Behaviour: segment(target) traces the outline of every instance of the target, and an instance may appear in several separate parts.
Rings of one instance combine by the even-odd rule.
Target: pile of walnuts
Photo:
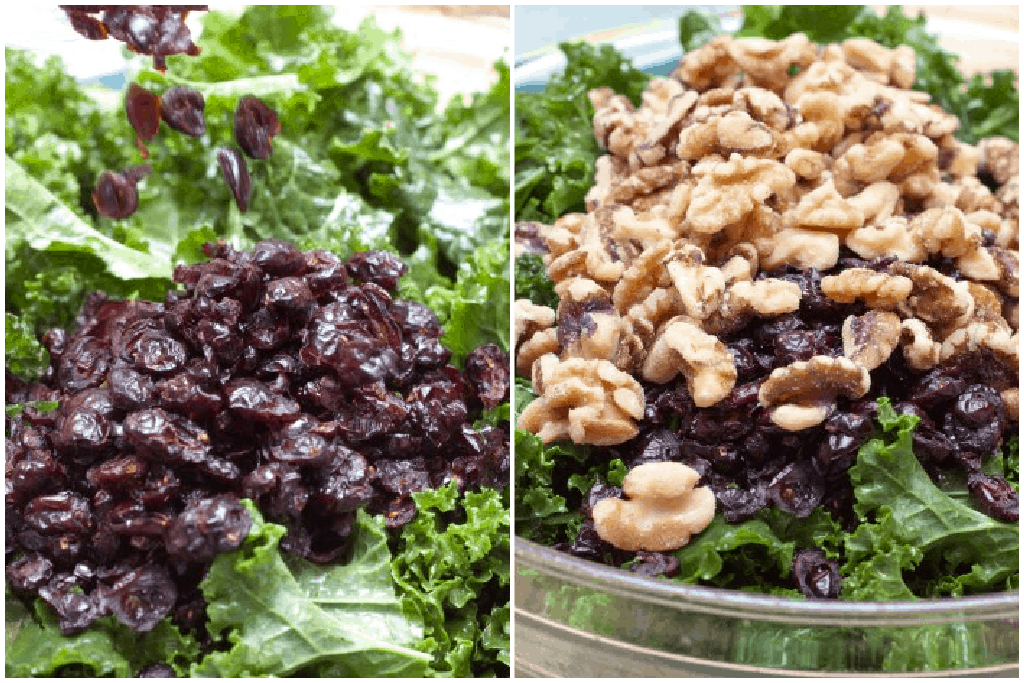
[[[1018,424],[1019,342],[1018,144],[1000,137],[972,146],[954,138],[959,121],[910,87],[914,80],[915,54],[907,46],[890,50],[863,38],[820,47],[798,33],[781,41],[720,37],[684,56],[669,78],[652,78],[638,107],[605,87],[590,92],[595,137],[607,153],[595,162],[595,184],[586,197],[587,213],[564,215],[552,225],[523,225],[521,252],[540,251],[560,299],[557,311],[517,301],[517,370],[532,377],[539,397],[522,412],[518,425],[549,440],[560,438],[615,448],[631,464],[672,458],[694,466],[715,491],[728,519],[743,519],[770,502],[803,516],[822,503],[848,512],[850,493],[845,470],[869,431],[875,396],[884,395],[923,418],[917,438],[926,467],[955,460],[970,472],[979,504],[1003,519],[1016,518],[1016,494],[1003,480],[984,479],[979,465]]]

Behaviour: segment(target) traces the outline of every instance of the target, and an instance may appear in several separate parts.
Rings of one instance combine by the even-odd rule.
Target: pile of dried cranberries
[[[239,547],[253,522],[239,500],[252,499],[267,518],[288,528],[281,547],[316,563],[332,562],[343,553],[359,507],[383,516],[388,527],[398,528],[416,516],[411,493],[455,482],[459,490],[505,486],[509,470],[509,426],[472,428],[482,411],[508,399],[509,373],[507,355],[493,344],[470,353],[463,372],[450,364],[437,317],[425,306],[391,296],[406,267],[395,255],[383,251],[359,252],[345,261],[326,251],[303,252],[288,243],[269,239],[242,253],[222,243],[203,247],[210,261],[176,268],[173,279],[186,289],[169,292],[164,302],[114,301],[94,293],[83,306],[74,335],[55,328],[43,336],[53,362],[40,382],[29,385],[8,376],[7,403],[59,400],[57,412],[43,413],[30,406],[9,421],[6,448],[6,554],[9,585],[42,596],[56,611],[65,634],[83,629],[100,616],[111,613],[128,626],[145,632],[170,613],[181,628],[204,635],[205,607],[198,585],[216,554]]]

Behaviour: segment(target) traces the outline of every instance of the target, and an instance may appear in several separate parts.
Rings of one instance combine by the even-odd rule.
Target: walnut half
[[[775,369],[759,389],[759,404],[770,409],[770,418],[778,426],[789,431],[799,431],[820,423],[825,420],[834,408],[836,398],[840,393],[855,399],[864,396],[870,388],[870,376],[867,369],[851,360],[843,357],[815,356],[807,361],[797,362],[785,367]]]
[[[629,471],[623,482],[623,492],[629,499],[610,498],[599,501],[593,507],[595,530],[602,539],[623,550],[669,551],[681,548],[689,542],[691,536],[705,529],[712,520],[715,512],[715,495],[707,486],[695,488],[700,474],[682,463],[672,462],[645,463]]]

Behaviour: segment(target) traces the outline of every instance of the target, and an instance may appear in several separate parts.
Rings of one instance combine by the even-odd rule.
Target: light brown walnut
[[[533,388],[540,395],[524,409],[518,420],[518,427],[537,434],[544,443],[567,438],[578,444],[615,445],[628,440],[638,433],[636,421],[643,417],[644,399],[642,388],[632,376],[616,368],[610,361],[574,358],[563,361],[551,353],[538,358],[532,369]]]
[[[695,470],[681,463],[673,462],[645,463],[629,471],[623,480],[623,493],[627,499],[609,498],[598,501],[593,508],[595,530],[602,539],[619,549],[632,551],[639,550],[666,552],[686,546],[692,536],[705,529],[714,517],[716,501],[714,493],[707,487],[696,487],[700,475]]]
[[[814,356],[810,360],[797,362],[785,367],[775,369],[763,383],[759,391],[759,403],[770,410],[769,415],[773,423],[788,431],[799,431],[821,423],[835,407],[836,398],[841,395],[854,399],[864,396],[870,388],[870,376],[867,369],[847,358],[834,358],[827,356]]]
[[[690,393],[696,406],[705,407],[713,405],[726,397],[735,385],[737,372],[731,355],[723,343],[714,336],[707,334],[694,324],[680,319],[667,324],[655,342],[643,365],[642,374],[647,381],[663,384],[680,374],[685,376]]]
[[[845,319],[842,329],[844,355],[868,370],[872,370],[883,364],[890,356],[897,346],[901,335],[901,320],[895,313],[887,311],[872,310],[860,316],[851,315]]]

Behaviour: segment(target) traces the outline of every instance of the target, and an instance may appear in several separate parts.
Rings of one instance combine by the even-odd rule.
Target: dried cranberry
[[[79,494],[71,492],[63,492],[55,494],[41,495],[31,500],[26,506],[24,512],[24,521],[28,526],[42,534],[87,534],[93,529],[94,522],[88,501]]]
[[[95,208],[101,214],[113,219],[124,219],[134,214],[138,207],[139,198],[137,184],[140,180],[151,172],[150,168],[145,166],[126,169],[120,173],[105,170],[99,175],[92,197]]]
[[[251,180],[245,160],[241,153],[237,150],[232,148],[219,148],[216,153],[216,157],[226,182],[241,212],[246,213],[252,190]]]
[[[386,251],[370,251],[353,254],[346,262],[346,268],[350,276],[354,279],[364,283],[373,283],[389,291],[395,289],[398,279],[408,271],[407,267],[398,256]]]
[[[772,480],[767,489],[768,495],[778,508],[799,518],[807,517],[820,504],[825,492],[825,486],[823,480],[813,470],[809,462],[802,460],[790,464],[786,467]]]
[[[800,591],[809,598],[816,599],[833,599],[838,598],[841,586],[842,578],[839,573],[838,564],[835,560],[827,559],[821,550],[801,550],[795,553],[792,570],[795,584]]]
[[[75,578],[68,574],[54,576],[49,583],[39,589],[39,595],[54,608],[58,616],[58,625],[63,635],[71,635],[88,627],[100,616],[100,610],[94,598],[73,591],[77,584]]]
[[[503,401],[507,401],[510,387],[510,375],[509,358],[501,348],[495,344],[479,347],[470,353],[465,362],[465,372],[466,378],[473,389],[475,396],[485,409],[493,408]]]
[[[171,611],[177,598],[177,588],[167,568],[149,564],[129,572],[110,587],[101,587],[97,589],[97,596],[104,609],[110,610],[121,623],[140,632],[148,632]]]
[[[593,519],[593,507],[601,500],[612,498],[622,498],[622,488],[597,482],[590,488],[580,506],[580,512],[588,519]]]
[[[219,553],[235,549],[242,544],[252,524],[252,518],[234,494],[223,494],[210,498],[202,499],[188,506],[168,527],[165,534],[165,542],[168,553],[172,558],[188,562],[212,558]]]
[[[980,472],[971,472],[968,476],[968,489],[972,497],[988,515],[1005,522],[1017,522],[1019,518],[1019,495],[1006,480],[998,476],[990,476]]]
[[[172,666],[164,663],[154,663],[143,667],[138,673],[137,677],[142,678],[170,678],[177,677],[176,672]]]
[[[201,462],[210,450],[208,433],[192,421],[159,408],[152,408],[130,414],[125,419],[123,425],[126,440],[142,455],[159,461],[174,462]]]
[[[298,403],[288,398],[274,393],[264,383],[251,379],[244,379],[231,382],[225,389],[229,408],[241,418],[258,422],[278,423],[291,421],[299,417],[300,409]]]
[[[161,112],[163,119],[172,129],[193,137],[201,137],[205,132],[205,125],[204,112],[205,102],[202,94],[195,90],[187,87],[176,87],[167,90],[162,97],[162,108]]]
[[[307,313],[313,304],[313,296],[305,280],[299,277],[285,277],[267,283],[265,291],[265,304],[293,315],[303,315]]]
[[[128,121],[137,134],[137,144],[145,159],[148,159],[149,153],[143,143],[152,140],[158,132],[162,106],[160,97],[134,83],[128,89],[125,105]]]
[[[658,552],[638,551],[636,555],[637,563],[630,566],[630,571],[640,575],[652,577],[657,576],[674,577],[679,573],[680,561],[676,556]]]
[[[255,97],[244,97],[239,100],[234,117],[234,131],[237,143],[250,158],[268,159],[272,151],[272,138],[281,132],[281,124],[276,112],[259,99]]]
[[[766,489],[756,486],[752,489],[747,489],[725,486],[727,487],[713,487],[719,505],[722,509],[724,518],[731,523],[739,522],[750,518],[757,512],[767,506],[768,498]]]
[[[51,561],[38,553],[32,552],[19,559],[7,564],[6,571],[8,579],[14,588],[25,591],[36,591],[51,580],[53,573],[53,565]]]
[[[681,444],[679,438],[672,432],[666,429],[655,429],[641,435],[633,442],[628,464],[632,468],[648,463],[680,460],[681,454]]]
[[[108,38],[108,32],[105,24],[97,18],[89,16],[84,10],[76,8],[73,6],[59,6],[64,10],[70,21],[73,29],[78,33],[84,37],[91,40],[102,40]]]

